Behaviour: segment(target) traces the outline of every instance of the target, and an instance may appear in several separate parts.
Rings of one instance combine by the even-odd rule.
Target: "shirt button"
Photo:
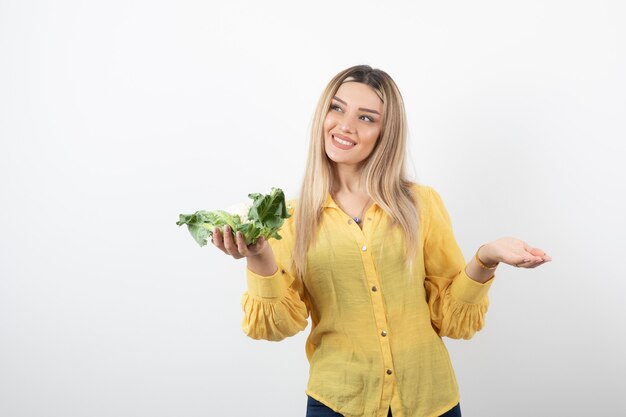
[[[363,245],[362,247],[362,251],[366,251],[367,249],[366,245]]]
[[[354,220],[350,219],[346,222],[348,222],[348,224],[352,224],[353,221]]]
[[[381,333],[381,336],[384,337],[388,334],[387,333],[384,329]]]
[[[377,287],[376,286],[372,286],[371,289],[371,291],[376,292],[377,291]]]
[[[389,376],[390,375],[394,372],[390,369],[387,369],[386,372]]]

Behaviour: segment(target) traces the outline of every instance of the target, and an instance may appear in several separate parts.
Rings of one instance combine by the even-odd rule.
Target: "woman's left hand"
[[[499,262],[522,268],[534,268],[544,263],[552,260],[552,258],[546,254],[544,250],[538,248],[532,247],[522,240],[511,237],[505,237],[483,245],[477,253],[479,258],[484,264],[491,265]]]

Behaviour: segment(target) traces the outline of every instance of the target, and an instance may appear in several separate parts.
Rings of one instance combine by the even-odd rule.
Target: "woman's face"
[[[332,100],[331,105],[323,124],[325,139],[325,151],[328,157],[337,164],[341,164],[358,166],[362,161],[366,160],[371,153],[380,135],[382,125],[383,103],[371,87],[365,84],[357,82],[345,82],[340,87]]]

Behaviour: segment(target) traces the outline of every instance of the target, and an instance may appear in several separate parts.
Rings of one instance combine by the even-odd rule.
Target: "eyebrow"
[[[380,116],[380,114],[378,111],[370,109],[364,108],[358,108],[358,110],[369,112],[376,114]],[[332,98],[342,103],[347,106],[347,103],[341,99],[336,96],[335,96]]]

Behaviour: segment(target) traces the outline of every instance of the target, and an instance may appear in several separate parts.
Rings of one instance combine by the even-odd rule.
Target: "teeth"
[[[350,145],[348,146],[354,145],[354,143],[347,141],[344,140],[337,137],[333,135],[334,139],[338,142],[345,145]]]

